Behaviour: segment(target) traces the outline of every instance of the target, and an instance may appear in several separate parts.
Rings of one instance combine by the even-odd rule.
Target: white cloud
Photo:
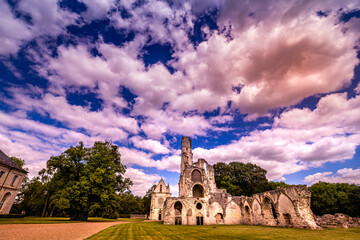
[[[6,0],[1,0],[0,3],[1,6],[0,11],[0,54],[4,54],[15,53],[18,51],[20,45],[24,42],[30,39],[32,35],[29,27],[23,22],[19,19],[14,17],[11,11],[9,5],[4,1]]]
[[[308,183],[311,185],[316,183],[320,181],[324,182],[335,183],[343,183],[356,184],[360,184],[360,169],[344,168],[343,169],[339,169],[336,173],[330,172],[314,173],[316,174],[309,175],[304,178],[304,182]]]
[[[30,15],[33,25],[32,30],[34,35],[44,35],[42,34],[51,35],[56,35],[61,33],[65,30],[65,26],[75,22],[77,15],[61,9],[60,8],[57,0],[48,0],[44,1],[40,0],[33,0],[29,1],[19,1],[19,10],[20,10]]]
[[[143,170],[139,169],[131,168],[127,168],[126,173],[125,171],[124,177],[129,178],[133,181],[133,186],[131,187],[131,191],[136,195],[140,196],[144,196],[146,192],[153,184],[153,183],[157,183],[161,178],[159,175],[155,174],[146,174]]]
[[[145,139],[138,136],[134,136],[129,139],[129,141],[133,143],[135,147],[142,149],[150,150],[152,152],[156,154],[167,154],[171,151],[168,148],[163,145],[159,141],[151,139]]]

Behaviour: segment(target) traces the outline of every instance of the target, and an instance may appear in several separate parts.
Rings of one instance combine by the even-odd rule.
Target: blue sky
[[[171,185],[171,190],[176,196],[179,173],[181,136],[192,136],[194,159],[204,158],[210,163],[238,161],[256,164],[267,170],[267,179],[295,184],[312,184],[318,181],[360,183],[360,74],[359,59],[360,5],[358,1],[290,1],[286,0],[252,1],[212,0],[207,1],[163,0],[126,0],[30,1],[0,0],[0,147],[6,154],[24,159],[32,177],[44,167],[50,156],[57,155],[82,140],[88,147],[96,141],[110,140],[117,145],[127,168],[126,176],[132,178],[134,194],[143,195],[148,188],[162,177]]]

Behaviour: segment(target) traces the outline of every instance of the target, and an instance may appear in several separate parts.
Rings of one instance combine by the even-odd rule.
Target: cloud
[[[65,26],[74,23],[78,16],[76,14],[65,11],[60,8],[57,0],[49,0],[45,1],[39,0],[33,0],[29,1],[19,1],[18,8],[21,11],[31,16],[31,20],[33,25],[32,31],[35,36],[46,34],[44,35],[56,35],[61,33],[65,30]]]
[[[308,183],[311,185],[321,181],[323,182],[336,183],[360,184],[360,169],[344,168],[343,169],[339,169],[336,173],[330,172],[314,173],[316,174],[309,175],[304,178],[304,182]]]
[[[112,108],[105,108],[100,111],[92,111],[87,107],[72,105],[62,96],[56,96],[49,93],[43,94],[41,98],[32,98],[17,89],[13,89],[15,100],[9,101],[6,100],[9,104],[27,111],[35,110],[41,114],[46,115],[53,119],[61,122],[73,129],[84,129],[93,136],[97,136],[114,141],[122,141],[127,138],[128,134],[127,132],[133,133],[137,133],[139,129],[137,122],[134,118],[129,117],[119,114]]]
[[[128,166],[139,165],[137,166],[146,167],[154,167],[160,170],[165,170],[175,172],[179,172],[180,164],[180,155],[179,157],[180,152],[178,151],[173,155],[168,156],[164,156],[161,160],[156,160],[152,159],[153,155],[152,153],[147,153],[136,149],[124,147],[119,147],[119,151],[121,155],[122,162]]]
[[[144,139],[138,136],[134,136],[129,139],[129,141],[133,143],[135,147],[142,149],[150,150],[152,152],[156,154],[167,154],[171,151],[168,148],[163,145],[159,141],[151,139]]]
[[[208,149],[198,148],[194,149],[194,159],[203,157],[213,164],[217,162],[229,162],[234,161],[249,162],[260,166],[268,171],[267,177],[272,180],[281,178],[284,174],[289,174],[314,167],[318,167],[327,162],[335,162],[353,158],[357,148],[360,143],[360,126],[358,117],[360,113],[360,96],[348,100],[346,94],[331,94],[320,99],[315,110],[312,111],[306,108],[302,109],[292,109],[284,112],[277,118],[275,118],[271,129],[252,131],[250,134],[232,142],[230,144],[218,146],[212,149]]]
[[[233,39],[229,40],[225,36],[215,33],[206,41],[199,44],[196,49],[189,48],[185,51],[173,54],[180,60],[172,65],[186,72],[185,78],[193,84],[194,88],[189,94],[185,93],[178,99],[171,104],[174,108],[184,111],[198,109],[199,111],[212,110],[217,106],[224,107],[230,99],[241,112],[249,114],[249,120],[265,114],[271,109],[296,104],[304,98],[317,93],[324,93],[341,89],[349,84],[353,76],[353,69],[358,63],[355,47],[357,35],[350,32],[344,33],[341,24],[334,25],[334,19],[330,18],[321,19],[314,14],[292,19],[288,22],[271,23],[248,26],[240,32],[234,32]],[[240,87],[239,93],[233,91],[233,87]],[[193,100],[197,98],[200,99],[198,108],[198,101]],[[189,102],[184,101],[188,96]]]
[[[140,196],[144,196],[147,190],[149,190],[153,183],[157,183],[161,178],[159,175],[155,174],[146,174],[143,170],[139,169],[131,168],[127,168],[127,169],[124,175],[125,178],[130,178],[133,182],[133,186],[131,187],[131,191],[136,195]]]
[[[21,45],[26,41],[30,39],[32,35],[29,27],[23,22],[19,18],[15,18],[12,13],[8,4],[3,0],[0,1],[1,6],[0,11],[0,54],[5,54],[16,53]]]

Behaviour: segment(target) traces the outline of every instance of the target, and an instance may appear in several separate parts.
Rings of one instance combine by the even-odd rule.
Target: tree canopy
[[[247,164],[239,162],[231,162],[228,164],[220,162],[214,165],[214,169],[215,181],[218,188],[222,188],[227,190],[227,192],[234,196],[238,196],[243,195],[250,196],[255,193],[261,192],[273,189],[273,186],[270,185],[266,177],[266,170],[254,164],[248,163]]]
[[[126,170],[125,166],[121,164],[120,155],[118,151],[118,146],[106,141],[107,142],[95,142],[92,147],[87,147],[81,142],[75,147],[71,147],[58,156],[51,157],[47,162],[47,168],[40,171],[38,176],[29,181],[21,192],[23,200],[19,203],[20,209],[25,210],[27,215],[39,215],[43,216],[48,215],[65,215],[70,216],[71,220],[87,220],[88,216],[116,217],[120,202],[120,195],[130,192],[131,180],[123,177]]]
[[[351,216],[360,216],[360,187],[354,184],[340,183],[334,183],[318,182],[307,189],[312,193],[311,202],[311,208],[316,215],[330,214],[339,213],[343,213],[347,214]]]

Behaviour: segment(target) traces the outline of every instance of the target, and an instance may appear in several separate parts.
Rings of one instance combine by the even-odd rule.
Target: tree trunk
[[[41,217],[44,217],[45,215],[45,214],[47,207],[50,195],[48,194],[45,204],[43,210]]]

